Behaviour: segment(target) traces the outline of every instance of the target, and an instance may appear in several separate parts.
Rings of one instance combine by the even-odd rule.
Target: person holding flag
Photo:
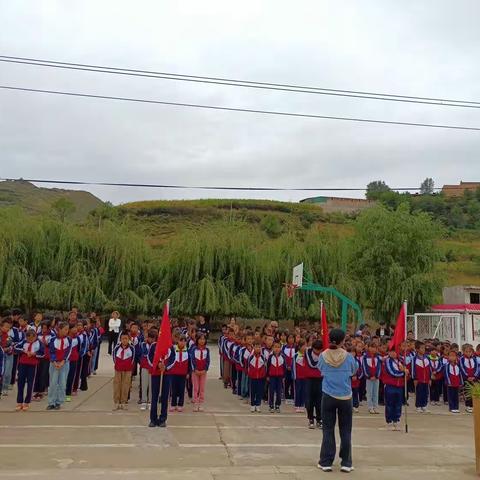
[[[166,427],[166,423],[168,412],[168,400],[170,389],[170,377],[167,372],[172,368],[175,358],[175,352],[172,346],[173,345],[169,315],[169,299],[164,308],[161,325],[157,342],[153,343],[148,354],[148,361],[151,372],[151,397],[150,420],[149,427]],[[157,412],[159,400],[161,404],[160,417]]]

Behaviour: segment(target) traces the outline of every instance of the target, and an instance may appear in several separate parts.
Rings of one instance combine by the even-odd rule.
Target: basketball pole
[[[404,386],[405,408],[405,433],[408,433],[408,393],[407,370],[407,357],[406,355],[407,353],[405,349],[405,362],[404,369],[405,367],[404,376]],[[404,322],[405,326],[404,335],[404,343],[407,339],[407,330],[408,332],[407,323],[407,300],[404,300],[404,309],[403,307],[405,317]]]

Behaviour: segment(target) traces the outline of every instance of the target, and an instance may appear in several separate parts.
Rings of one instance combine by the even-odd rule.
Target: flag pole
[[[162,391],[163,385],[164,371],[162,371],[160,377],[159,396],[159,402],[158,402],[161,406]],[[168,312],[170,308],[170,299],[167,299],[167,303],[166,308],[168,308]],[[168,401],[168,396],[167,398],[167,403]]]
[[[408,394],[407,371],[407,353],[405,349],[405,363],[404,368],[405,366],[404,379],[404,386],[405,408],[405,433],[408,433]],[[404,343],[407,339],[407,329],[408,331],[407,322],[407,300],[404,300],[403,311],[404,309]]]

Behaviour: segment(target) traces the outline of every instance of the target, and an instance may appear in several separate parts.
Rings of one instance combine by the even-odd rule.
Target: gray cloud
[[[249,1],[238,3],[220,1],[194,2],[145,1],[138,3],[111,1],[72,4],[59,1],[17,2],[0,1],[2,54],[213,76],[469,100],[480,99],[478,54],[480,45],[477,23],[480,10],[478,1],[394,1]],[[439,184],[478,179],[479,133],[265,116],[0,91],[0,139],[2,176],[127,182],[264,186],[361,186],[379,177],[396,186],[416,186],[428,175]],[[104,75],[0,63],[1,84],[175,101],[380,119],[480,126],[479,110],[346,99]],[[101,198],[118,203],[138,199],[242,196],[296,200],[308,195],[296,192],[246,194],[228,192],[170,191],[89,187]]]

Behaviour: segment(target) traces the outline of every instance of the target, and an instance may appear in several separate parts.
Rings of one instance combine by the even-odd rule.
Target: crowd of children
[[[19,309],[5,312],[0,322],[0,396],[7,396],[17,382],[17,411],[28,411],[31,401],[40,401],[47,397],[47,410],[58,410],[64,402],[70,402],[72,396],[88,389],[88,377],[97,372],[101,339],[103,332],[95,313],[91,313],[87,320],[75,310],[69,313],[67,319],[60,317],[45,318],[37,311],[29,322]]]
[[[470,344],[463,345],[460,352],[457,344],[432,339],[416,342],[411,331],[401,346],[389,348],[389,337],[372,335],[367,331],[346,336],[345,349],[355,358],[358,369],[352,379],[352,399],[354,412],[358,413],[361,402],[366,402],[369,414],[379,414],[379,405],[385,406],[385,420],[393,430],[398,430],[403,405],[409,401],[409,394],[415,394],[415,410],[420,413],[428,412],[428,404],[440,406],[440,397],[451,413],[459,413],[459,398],[464,397],[466,412],[472,413],[472,402],[465,393],[464,385],[480,380],[480,345],[476,352]],[[218,341],[222,382],[225,388],[231,388],[233,394],[250,404],[251,412],[260,412],[262,401],[268,404],[270,413],[280,412],[282,401],[293,405],[297,414],[306,412],[309,428],[321,427],[322,374],[317,366],[319,356],[323,349],[320,331],[306,327],[295,327],[293,331],[279,330],[277,326],[266,325],[262,328],[241,328],[234,322],[222,326],[222,333]]]
[[[427,405],[447,404],[451,413],[459,413],[459,400],[463,397],[467,413],[472,413],[472,402],[465,394],[465,386],[480,380],[480,348],[465,343],[460,350],[457,344],[435,340],[414,341],[412,331],[400,348],[388,348],[389,339],[363,331],[346,336],[345,349],[355,358],[357,370],[351,381],[354,413],[364,401],[371,415],[379,414],[379,405],[384,406],[386,422],[397,430],[403,405],[408,402],[410,394],[415,394],[415,406],[418,413],[428,412]],[[96,373],[103,330],[94,312],[86,319],[76,311],[69,312],[68,318],[43,318],[42,313],[36,313],[29,323],[18,309],[4,314],[0,324],[0,392],[5,397],[17,382],[17,410],[28,411],[31,402],[47,398],[47,410],[57,410],[80,391],[88,390],[87,377]],[[297,413],[306,413],[309,428],[321,428],[322,375],[316,364],[323,349],[320,332],[307,326],[295,327],[293,331],[279,330],[275,321],[261,328],[239,327],[233,319],[229,325],[223,325],[218,341],[221,379],[225,388],[231,388],[233,394],[250,405],[251,413],[261,412],[262,401],[267,403],[270,413],[279,413],[283,403],[293,406]],[[158,328],[154,321],[147,320],[140,324],[132,320],[125,324],[112,351],[114,370],[113,394],[114,410],[125,410],[132,395],[132,379],[139,377],[138,402],[141,410],[150,409],[150,426],[165,426],[168,411],[183,412],[186,392],[193,405],[193,411],[203,411],[207,373],[210,365],[210,352],[207,346],[209,331],[205,321],[190,321],[183,327],[172,325],[173,345],[158,363],[154,365]],[[161,406],[160,416],[156,415],[159,402]]]

